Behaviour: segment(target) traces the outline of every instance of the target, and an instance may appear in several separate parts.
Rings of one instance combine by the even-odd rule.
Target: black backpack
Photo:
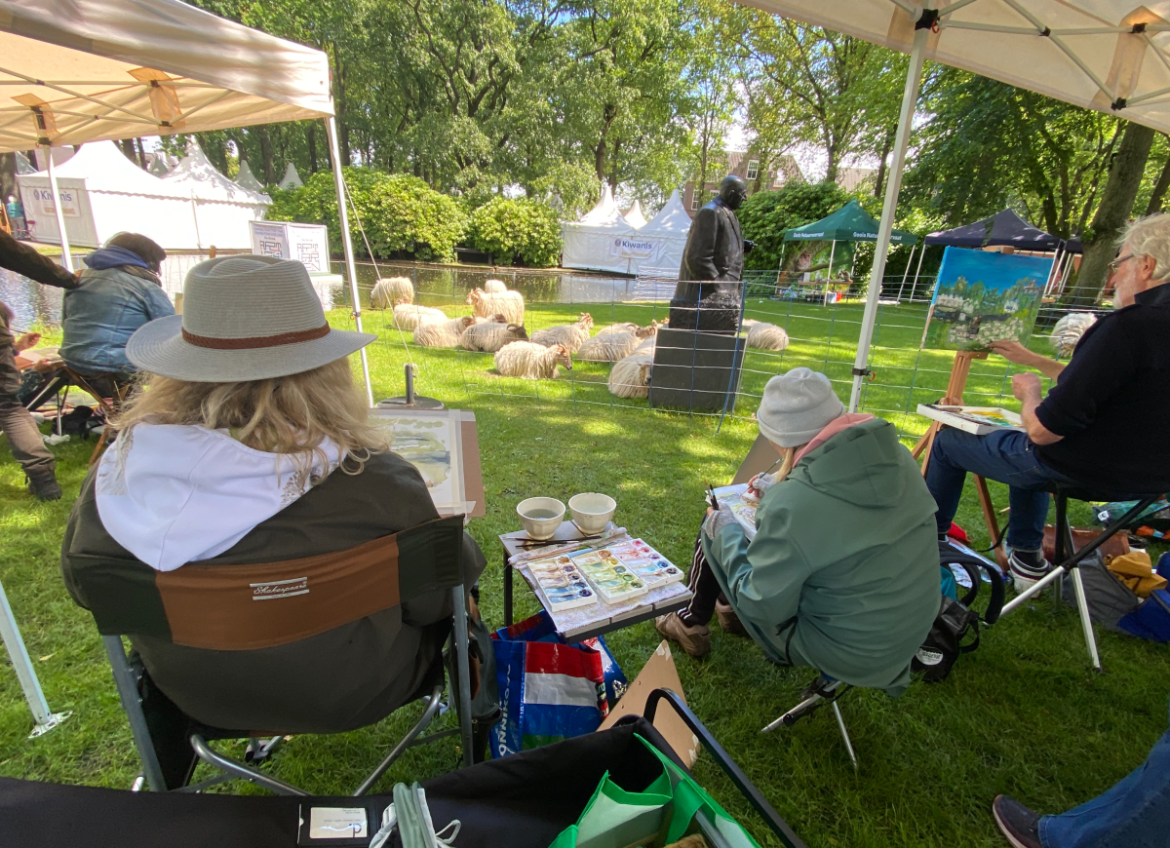
[[[93,409],[86,405],[78,405],[60,417],[60,434],[78,436],[84,440],[88,440],[90,431],[104,423],[100,417],[96,416]]]
[[[960,600],[955,600],[942,594],[938,615],[925,641],[912,660],[911,667],[913,672],[922,672],[924,682],[933,683],[945,680],[961,654],[970,653],[979,647],[981,621],[991,625],[997,620],[1004,604],[1005,594],[1003,578],[998,569],[982,558],[955,548],[947,542],[939,542],[940,562],[943,567],[960,566],[970,578],[971,586]],[[969,608],[978,595],[982,580],[981,572],[986,572],[990,580],[991,596],[987,611],[984,616]]]

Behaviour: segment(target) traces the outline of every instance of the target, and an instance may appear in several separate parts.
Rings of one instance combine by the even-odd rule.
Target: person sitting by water
[[[185,314],[151,321],[132,335],[125,352],[133,366],[144,371],[142,387],[113,422],[120,436],[86,478],[66,528],[61,563],[67,587],[78,604],[111,603],[110,595],[86,597],[82,569],[176,571],[192,564],[221,568],[296,560],[344,552],[439,518],[425,482],[416,467],[389,450],[384,432],[370,423],[364,396],[354,384],[348,356],[376,339],[376,335],[330,329],[305,267],[297,261],[239,255],[196,264],[185,281]],[[287,644],[244,650],[210,650],[129,634],[153,681],[187,716],[219,728],[273,728],[288,732],[336,732],[368,725],[420,694],[442,651],[452,613],[450,592],[426,588],[395,606]],[[464,533],[464,565],[470,587],[486,562],[476,543]],[[399,561],[400,583],[409,584],[410,560]]]
[[[1051,484],[1071,485],[1107,496],[1164,492],[1170,489],[1170,446],[1161,429],[1170,417],[1170,395],[1161,389],[1170,381],[1170,285],[1170,214],[1158,214],[1132,223],[1122,236],[1119,257],[1110,265],[1116,311],[1100,319],[1082,335],[1067,366],[1040,356],[1013,342],[997,342],[991,348],[1011,361],[1036,368],[1057,382],[1043,400],[1040,376],[1030,371],[1013,376],[1013,394],[1021,401],[1023,430],[1003,429],[981,437],[948,427],[935,438],[925,481],[938,506],[937,527],[941,539],[950,529],[968,472],[1008,484],[1010,509],[1007,534],[1010,568],[1017,590],[1029,588],[1051,569],[1041,552]]]
[[[752,486],[763,493],[756,514],[757,533],[752,541],[726,505],[709,510],[700,535],[706,576],[690,583],[697,596],[687,610],[659,618],[658,631],[686,646],[706,624],[689,617],[697,604],[710,614],[721,591],[746,630],[771,660],[782,665],[809,666],[846,683],[900,693],[909,683],[910,662],[932,627],[941,601],[941,576],[933,516],[934,506],[917,466],[892,424],[868,414],[847,414],[826,376],[802,367],[768,380],[757,415],[760,433],[775,447],[784,462],[776,474],[756,477]]]
[[[85,375],[113,375],[116,383],[128,382],[136,369],[126,356],[125,348],[132,334],[150,320],[175,315],[174,307],[161,286],[160,274],[162,261],[166,258],[166,251],[147,236],[131,233],[120,233],[84,259],[88,267],[80,274],[80,285],[63,297],[62,312],[63,343],[59,352],[67,366]]]

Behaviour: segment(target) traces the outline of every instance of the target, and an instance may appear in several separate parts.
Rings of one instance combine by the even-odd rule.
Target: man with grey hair
[[[1048,488],[1056,483],[1109,494],[1148,494],[1170,490],[1170,442],[1162,436],[1170,412],[1170,314],[1170,232],[1170,214],[1158,214],[1130,224],[1122,238],[1117,259],[1110,265],[1115,311],[1086,330],[1067,365],[1035,355],[1016,342],[997,342],[991,349],[1014,362],[1033,367],[1057,382],[1044,399],[1039,375],[1029,371],[1013,376],[1013,394],[1022,402],[1023,431],[1003,429],[981,438],[955,429],[944,429],[934,441],[926,481],[938,507],[936,517],[940,539],[950,528],[968,471],[1009,485],[1010,515],[1007,536],[1010,569],[1018,589],[1027,589],[1051,569],[1042,553],[1043,531],[1049,504]]]

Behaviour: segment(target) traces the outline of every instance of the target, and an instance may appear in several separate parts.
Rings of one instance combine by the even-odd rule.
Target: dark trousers
[[[8,442],[14,457],[29,475],[51,473],[55,467],[55,458],[44,444],[39,428],[17,396],[21,386],[21,377],[14,360],[14,350],[10,345],[0,349],[0,427]]]
[[[694,595],[687,607],[679,613],[680,617],[687,626],[707,625],[714,616],[716,601],[726,602],[711,566],[706,559],[702,546],[702,534],[701,530],[696,540],[692,563],[688,578],[688,586]]]

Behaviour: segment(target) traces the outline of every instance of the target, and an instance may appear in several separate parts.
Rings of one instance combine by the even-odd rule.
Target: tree
[[[752,269],[777,269],[782,267],[785,251],[784,234],[786,230],[817,221],[837,210],[848,201],[849,197],[836,183],[826,181],[818,184],[794,183],[773,191],[759,192],[748,197],[738,213],[744,237],[755,242],[755,249],[745,257],[745,267]]]

